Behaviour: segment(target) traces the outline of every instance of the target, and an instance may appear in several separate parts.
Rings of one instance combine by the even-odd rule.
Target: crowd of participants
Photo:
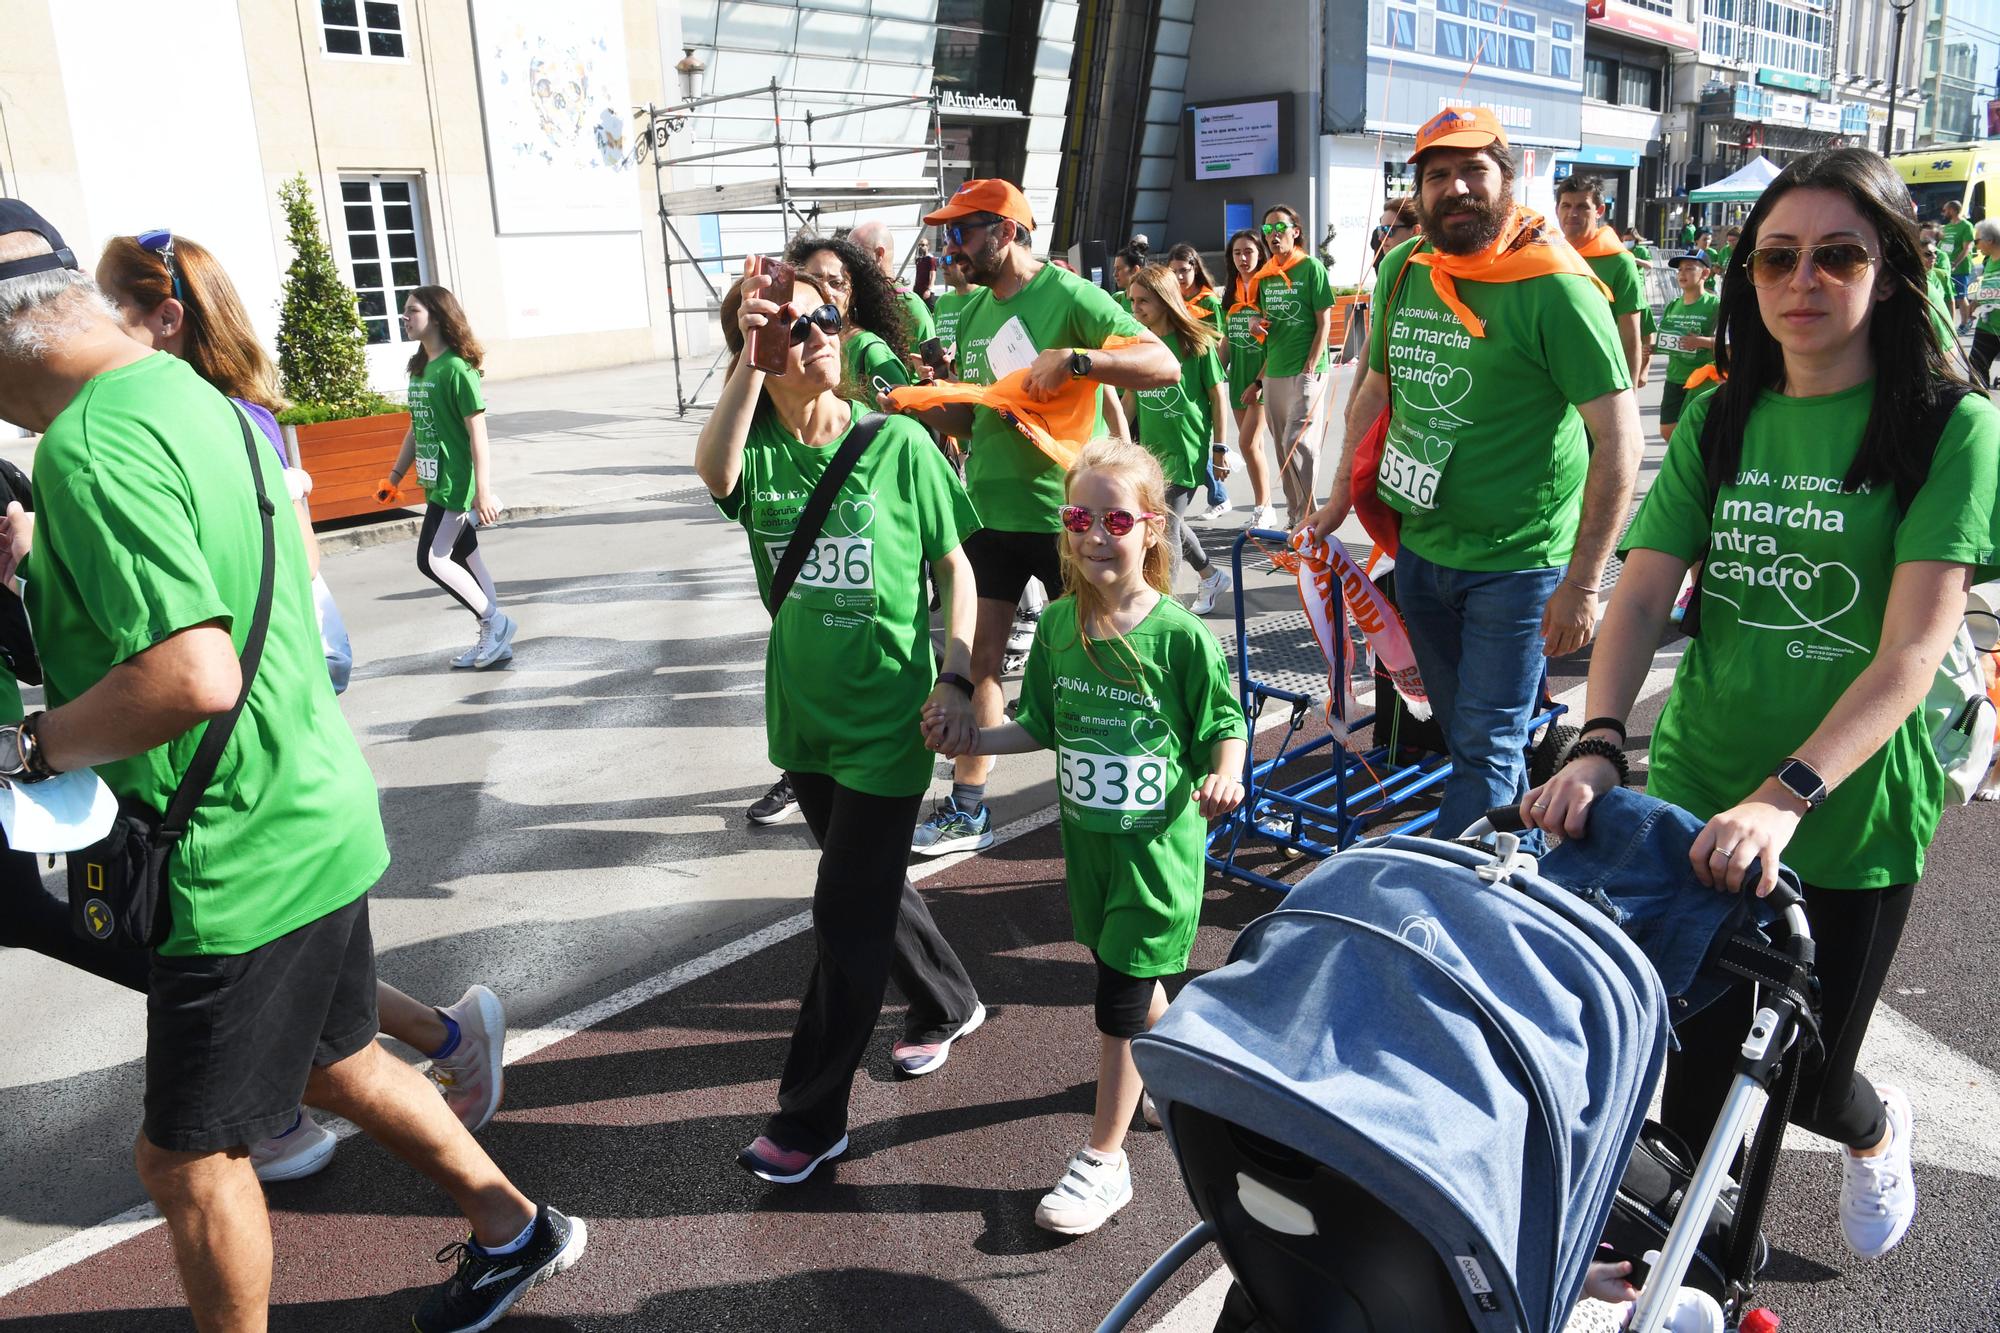
[[[1707,820],[1688,872],[1722,892],[1769,892],[1780,857],[1802,875],[1819,945],[1827,1058],[1802,1086],[1794,1121],[1846,1145],[1838,1221],[1858,1255],[1892,1249],[1915,1214],[1909,1101],[1854,1067],[1942,808],[1939,774],[1918,709],[1975,580],[1994,566],[2000,422],[1937,326],[1924,243],[1893,170],[1864,149],[1805,154],[1783,172],[1720,254],[1691,245],[1673,257],[1677,299],[1652,311],[1592,179],[1563,182],[1551,220],[1517,202],[1514,157],[1490,112],[1447,108],[1417,135],[1414,194],[1383,213],[1362,355],[1327,458],[1332,284],[1288,206],[1228,238],[1222,290],[1192,247],[1119,253],[1116,294],[1034,254],[1036,218],[1014,185],[971,180],[929,216],[914,289],[899,285],[886,227],[794,241],[790,300],[754,265],[722,303],[731,367],[694,459],[721,512],[742,525],[767,611],[766,722],[776,816],[796,805],[820,849],[812,901],[815,953],[769,1119],[738,1161],[762,1180],[794,1186],[846,1152],[849,1093],[893,979],[908,1006],[894,1072],[929,1076],[986,1018],[976,984],[907,878],[908,855],[990,846],[985,787],[995,755],[1053,749],[1072,934],[1092,956],[1098,1081],[1089,1129],[1034,1210],[1038,1225],[1071,1236],[1094,1231],[1133,1197],[1124,1136],[1153,1115],[1129,1052],[1188,965],[1202,901],[1206,826],[1242,802],[1247,725],[1219,643],[1200,619],[1229,585],[1189,529],[1189,512],[1219,517],[1232,417],[1259,527],[1275,523],[1274,470],[1291,528],[1331,539],[1365,491],[1394,514],[1396,595],[1452,761],[1436,827],[1446,837],[1512,802],[1548,836],[1580,835],[1594,800],[1627,778],[1627,720],[1677,600],[1702,609],[1650,744],[1648,788]],[[332,1141],[301,1107],[342,1114],[446,1190],[471,1229],[414,1319],[420,1331],[481,1328],[582,1255],[585,1225],[523,1195],[471,1137],[499,1105],[504,1015],[485,987],[435,1009],[375,981],[367,904],[388,857],[372,779],[337,707],[331,591],[315,579],[310,524],[259,525],[259,497],[291,482],[268,419],[278,397],[226,277],[186,238],[118,238],[90,279],[47,221],[0,201],[0,416],[43,433],[31,484],[0,525],[0,573],[27,601],[48,708],[0,729],[0,777],[26,783],[87,766],[156,819],[215,719],[238,728],[166,871],[166,934],[118,951],[78,942],[24,854],[9,853],[5,938],[147,992],[147,1100],[135,1155],[202,1329],[263,1328],[272,1252],[260,1184],[321,1167]],[[485,440],[477,342],[451,294],[426,288],[410,302],[412,429],[383,497],[415,466],[429,498],[417,563],[480,624],[457,668],[503,663],[515,637],[472,534],[499,514]],[[1751,1000],[1746,990],[1681,1039],[1668,1069],[1664,1118],[1690,1142],[1706,1137]],[[1548,661],[1593,643],[1586,723],[1555,779],[1529,791],[1523,753]],[[1626,532],[1642,444],[1636,396],[1654,350],[1666,351],[1670,441],[1660,475]],[[1735,558],[1688,585],[1711,545],[1849,579],[1768,580]],[[1757,519],[1802,484],[1835,522],[1802,530]],[[1072,412],[1076,440],[1022,429],[1023,407]],[[432,1057],[434,1086],[375,1042],[379,1030]],[[1012,718],[1001,684],[1011,643],[1026,659]],[[1624,1268],[1601,1265],[1589,1290],[1629,1300]],[[952,762],[952,793],[922,819],[938,760]],[[1357,449],[1378,432],[1382,466],[1357,479]],[[1183,560],[1200,578],[1189,606],[1173,594]],[[1020,634],[1030,584],[1050,599]]]

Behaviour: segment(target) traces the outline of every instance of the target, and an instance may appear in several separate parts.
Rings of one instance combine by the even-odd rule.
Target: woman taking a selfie
[[[749,276],[723,301],[723,327],[734,361],[714,412],[698,438],[695,466],[723,513],[746,528],[759,589],[774,617],[766,655],[766,723],[769,758],[784,772],[821,852],[812,910],[817,953],[782,1074],[777,1111],[738,1161],[766,1181],[794,1184],[846,1150],[849,1090],[893,977],[910,1006],[905,1035],[892,1052],[899,1073],[917,1075],[941,1066],[952,1041],[977,1027],[986,1015],[965,972],[906,877],[907,851],[934,763],[920,727],[926,706],[939,710],[960,740],[972,730],[970,652],[977,590],[961,542],[979,523],[947,461],[918,424],[904,417],[864,418],[860,406],[842,398],[841,316],[831,286],[801,266],[791,303],[782,309],[762,297],[768,278]],[[816,490],[853,431],[874,431],[835,493],[792,584],[773,602],[772,583]],[[924,575],[927,561],[940,590],[948,639],[942,674],[935,669]],[[768,375],[754,365],[745,340],[785,340],[785,374]]]

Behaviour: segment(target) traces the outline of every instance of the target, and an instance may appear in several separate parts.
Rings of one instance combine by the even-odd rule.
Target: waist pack
[[[1619,1187],[1602,1243],[1635,1266],[1627,1281],[1643,1287],[1650,1270],[1648,1255],[1661,1249],[1686,1197],[1694,1168],[1692,1157],[1677,1135],[1656,1122],[1646,1121]],[[1683,1285],[1699,1288],[1723,1303],[1728,1300],[1727,1255],[1730,1232],[1735,1220],[1737,1195],[1735,1188],[1725,1188],[1705,1224]],[[1768,1243],[1758,1234],[1751,1277],[1768,1263]]]
[[[209,721],[189,765],[163,813],[133,797],[122,798],[110,832],[96,844],[68,854],[67,873],[71,927],[82,938],[112,948],[157,948],[171,931],[171,912],[167,886],[167,864],[195,809],[213,779],[217,764],[248,698],[261,656],[269,621],[274,580],[275,547],[273,528],[274,507],[267,494],[248,419],[237,409],[262,524],[262,564],[256,606],[241,656],[241,690],[231,711]]]

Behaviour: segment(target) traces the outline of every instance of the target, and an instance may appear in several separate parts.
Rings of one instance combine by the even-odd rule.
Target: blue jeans
[[[1545,604],[1564,576],[1562,567],[1509,572],[1463,572],[1428,562],[1404,545],[1395,560],[1395,589],[1427,695],[1446,738],[1453,769],[1445,784],[1434,836],[1453,837],[1492,808],[1517,802],[1526,790],[1525,744],[1544,669],[1540,624]]]

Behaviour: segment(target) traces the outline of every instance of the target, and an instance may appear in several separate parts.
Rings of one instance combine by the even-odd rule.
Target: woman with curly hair
[[[878,376],[894,387],[913,383],[906,316],[889,279],[883,275],[873,257],[845,238],[801,237],[793,241],[784,256],[804,275],[810,275],[824,285],[844,321],[840,338],[844,376],[841,396],[872,404],[874,398],[873,382]]]

